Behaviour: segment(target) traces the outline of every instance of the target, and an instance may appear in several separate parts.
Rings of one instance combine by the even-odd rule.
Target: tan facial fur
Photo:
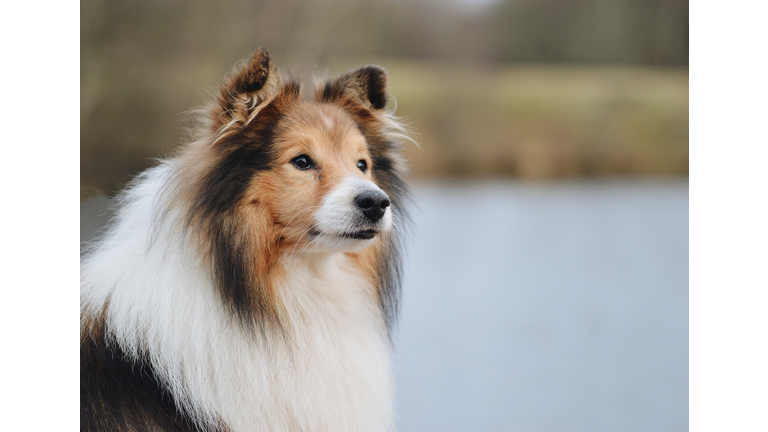
[[[356,166],[361,159],[370,168],[372,164],[365,140],[354,124],[342,110],[333,105],[302,102],[296,102],[295,106],[280,122],[275,134],[274,145],[276,163],[274,168],[255,176],[248,191],[248,201],[252,206],[261,207],[255,211],[265,211],[271,216],[280,251],[293,253],[318,250],[313,243],[314,235],[318,228],[316,213],[322,208],[324,199],[344,182],[354,178],[371,182],[371,168],[363,172]],[[311,159],[313,166],[303,171],[292,163],[292,159],[305,154]]]

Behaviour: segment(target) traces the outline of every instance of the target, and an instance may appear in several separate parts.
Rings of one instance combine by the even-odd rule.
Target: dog
[[[407,230],[409,193],[401,147],[409,135],[387,107],[387,73],[379,66],[366,66],[318,82],[312,100],[303,97],[298,80],[281,76],[266,51],[260,48],[233,68],[208,105],[198,111],[200,120],[188,144],[135,178],[119,196],[114,221],[81,260],[81,431],[388,431],[393,427],[392,328],[396,320],[401,283],[404,234]]]

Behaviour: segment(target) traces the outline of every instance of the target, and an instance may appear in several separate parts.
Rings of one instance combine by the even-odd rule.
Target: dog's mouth
[[[338,237],[351,239],[364,240],[368,240],[374,238],[380,231],[373,229],[366,229],[358,231],[350,232],[344,232],[340,234],[337,234]],[[312,230],[309,234],[316,237],[325,233],[317,230]]]
[[[341,234],[340,236],[346,238],[366,240],[374,238],[379,232],[373,229],[368,229],[354,232],[346,232]]]

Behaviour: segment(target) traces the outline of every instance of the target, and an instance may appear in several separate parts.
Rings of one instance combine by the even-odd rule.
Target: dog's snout
[[[367,219],[368,219],[372,222],[376,222],[383,217],[387,209],[390,205],[390,200],[383,192],[370,190],[362,193],[355,198],[355,203],[361,210]]]

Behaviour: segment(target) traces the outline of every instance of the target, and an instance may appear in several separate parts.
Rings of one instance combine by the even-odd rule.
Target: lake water
[[[462,184],[418,184],[414,191],[420,210],[414,216],[418,227],[408,263],[400,324],[396,340],[398,371],[398,431],[688,431],[688,180],[556,183],[534,185],[509,182]]]
[[[587,431],[591,432],[688,431],[688,180],[616,181],[531,184],[514,182],[422,183],[415,184],[414,234],[407,263],[400,323],[395,335],[398,431]],[[102,216],[108,200],[99,197],[81,204],[81,239],[88,239],[107,216]]]

